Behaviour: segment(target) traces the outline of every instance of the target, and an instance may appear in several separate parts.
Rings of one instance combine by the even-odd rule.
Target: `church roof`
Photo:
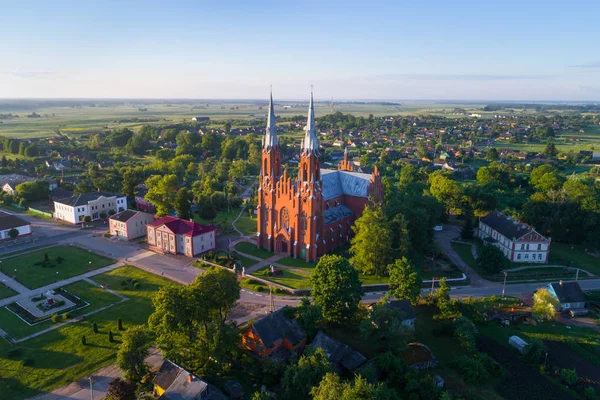
[[[323,212],[324,219],[326,225],[340,220],[349,216],[353,214],[353,211],[348,208],[347,206],[343,205],[338,206],[329,208]]]
[[[368,198],[368,190],[370,183],[371,175],[362,173],[345,171],[322,169],[321,171],[323,186],[323,196],[325,200],[345,195]]]
[[[311,95],[309,107],[305,137],[302,142],[301,151],[313,152],[318,155],[319,147],[319,143],[317,137],[316,130],[316,126],[314,112],[313,95],[311,90]]]
[[[279,146],[279,141],[277,136],[276,127],[276,118],[274,112],[273,99],[271,93],[268,112],[267,125],[265,135],[263,141],[263,148],[268,150],[272,147]]]

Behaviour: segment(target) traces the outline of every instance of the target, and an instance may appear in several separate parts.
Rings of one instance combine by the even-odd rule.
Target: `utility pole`
[[[504,271],[504,280],[502,292],[502,297],[505,298],[505,289],[507,277],[507,271]]]
[[[91,374],[89,378],[90,388],[90,399],[93,400],[94,400],[93,389],[92,377]]]
[[[437,278],[433,277],[432,279],[432,283],[431,294],[433,295],[434,290],[435,280]]]
[[[577,268],[576,277],[575,281],[577,282],[578,281],[579,269],[580,268]]]
[[[274,311],[274,302],[273,295],[272,286],[269,286],[270,290],[270,313],[273,313]]]

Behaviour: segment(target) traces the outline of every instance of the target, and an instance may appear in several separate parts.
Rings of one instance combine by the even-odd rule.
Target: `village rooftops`
[[[147,226],[156,228],[165,225],[172,233],[186,236],[195,236],[207,233],[218,229],[213,225],[204,225],[170,216],[164,216],[153,221],[147,224]]]
[[[482,222],[498,232],[508,239],[519,238],[535,230],[529,226],[518,221],[498,211],[494,211],[486,216],[481,218],[481,222]]]
[[[399,311],[403,320],[414,319],[415,317],[414,309],[412,305],[409,300],[392,300],[385,304],[386,308],[395,310]]]
[[[81,206],[82,205],[87,205],[90,201],[94,201],[102,196],[107,197],[116,197],[118,198],[126,196],[109,192],[97,191],[99,192],[91,192],[60,199],[54,201],[58,203],[67,205],[73,207]]]
[[[314,349],[321,348],[326,352],[328,359],[334,367],[342,367],[349,371],[354,371],[366,362],[366,358],[360,353],[354,350],[349,346],[327,335],[320,330],[313,341],[309,346]]]
[[[139,211],[131,210],[126,210],[121,212],[110,217],[111,220],[116,220],[122,222],[126,222],[137,214],[139,213]]]
[[[555,283],[550,283],[560,303],[576,303],[585,302],[585,296],[577,282],[561,282]]]
[[[285,338],[294,346],[304,339],[306,335],[298,323],[295,319],[287,318],[284,313],[286,312],[287,306],[282,308],[260,319],[253,324],[253,329],[260,338],[265,347],[272,347],[277,340]]]

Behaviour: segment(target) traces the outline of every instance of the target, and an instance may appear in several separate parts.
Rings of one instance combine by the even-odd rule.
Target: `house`
[[[410,328],[414,328],[416,317],[413,307],[409,300],[391,300],[386,303],[385,306],[390,309],[397,310],[399,313],[402,322],[401,323],[402,326]]]
[[[510,261],[520,263],[547,263],[548,257],[551,242],[551,238],[546,238],[535,230],[534,228],[508,216],[498,211],[494,211],[486,216],[480,217],[478,233],[478,237],[482,239],[485,244],[490,244],[499,248]]]
[[[123,211],[127,209],[127,205],[126,196],[109,192],[104,192],[101,191],[82,194],[56,200],[54,200],[54,218],[74,224],[80,223],[87,215],[94,221],[103,218],[104,213],[108,216],[112,212],[114,213]]]
[[[161,400],[224,400],[227,398],[217,388],[211,385],[180,366],[168,360],[164,360],[153,380],[154,390],[154,394]]]
[[[18,174],[9,174],[5,175],[0,175],[0,184],[4,192],[11,194],[16,194],[16,186],[22,183],[27,182],[31,182],[35,181],[35,178],[30,177]]]
[[[58,171],[62,171],[66,169],[72,168],[72,162],[69,160],[60,160],[58,161],[46,161],[45,163],[48,168],[53,168]]]
[[[216,241],[216,227],[213,225],[204,225],[189,221],[169,216],[164,216],[151,222],[146,225],[147,235],[147,240],[151,250],[154,250],[163,254],[181,254],[189,257],[193,257],[197,255],[214,249]]]
[[[18,237],[28,236],[32,234],[30,223],[14,215],[4,212],[0,211],[0,241],[12,239],[9,233],[12,229],[16,229],[18,232]]]
[[[198,117],[192,117],[192,121],[197,121],[195,122],[204,121],[208,121],[211,119],[208,117],[196,116]]]
[[[327,335],[321,331],[319,331],[312,342],[308,347],[312,349],[321,348],[326,352],[328,359],[334,367],[344,372],[350,372],[356,370],[368,360],[360,353],[354,350],[349,346]]]
[[[561,281],[557,283],[549,283],[547,286],[548,291],[559,303],[559,310],[560,312],[572,310],[585,309],[585,296],[580,287],[579,282],[565,282]]]
[[[146,225],[154,220],[154,215],[138,211],[130,210],[126,210],[110,217],[109,220],[110,234],[119,237],[120,239],[129,240],[144,236],[145,236],[147,232]]]
[[[303,348],[306,343],[307,337],[297,321],[286,316],[287,305],[255,322],[242,332],[242,343],[245,348],[264,358],[269,358],[275,361],[283,361],[288,359],[293,353]]]
[[[138,190],[136,193],[134,197],[135,205],[136,208],[145,211],[154,213],[155,211],[156,213],[156,207],[149,201],[144,198],[148,191],[148,189],[146,188]]]

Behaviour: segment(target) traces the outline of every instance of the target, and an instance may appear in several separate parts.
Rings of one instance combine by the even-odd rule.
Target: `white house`
[[[0,241],[5,240],[12,239],[9,233],[12,229],[16,229],[18,232],[18,237],[27,236],[32,234],[30,223],[14,215],[4,212],[0,211]]]
[[[110,234],[119,237],[120,239],[129,240],[144,236],[146,236],[147,230],[146,225],[154,220],[154,215],[139,211],[129,210],[125,210],[109,218]]]
[[[497,211],[495,211],[480,219],[479,224],[478,235],[486,244],[490,244],[499,248],[510,261],[520,263],[547,263],[548,257],[551,242],[551,238],[546,238],[535,230],[534,228]]]
[[[86,194],[76,195],[71,197],[60,199],[54,201],[54,218],[74,224],[81,223],[85,216],[90,216],[93,221],[101,219],[103,214],[110,215],[111,211],[115,213],[123,211],[127,209],[127,199],[124,195],[107,192],[91,192]]]
[[[153,221],[147,224],[147,240],[150,248],[161,253],[176,254],[182,254],[189,257],[193,257],[197,255],[214,249],[216,242],[216,227],[212,225],[203,225],[193,222],[169,216],[164,216]]]

